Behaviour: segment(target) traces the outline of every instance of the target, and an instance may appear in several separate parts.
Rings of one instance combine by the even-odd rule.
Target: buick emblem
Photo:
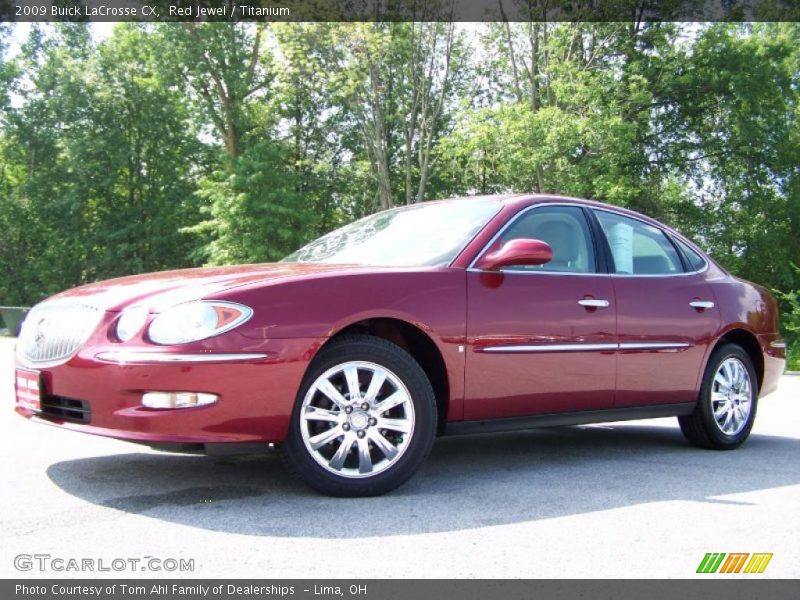
[[[46,320],[44,317],[37,322],[34,336],[34,340],[37,344],[43,340],[45,336],[44,324]]]

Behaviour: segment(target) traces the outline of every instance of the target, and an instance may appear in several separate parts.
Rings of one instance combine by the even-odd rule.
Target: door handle
[[[698,300],[693,300],[689,302],[690,306],[697,309],[710,309],[715,306],[714,302],[710,301]]]
[[[579,305],[589,308],[607,308],[609,305],[609,301],[600,299],[582,299],[578,301]]]

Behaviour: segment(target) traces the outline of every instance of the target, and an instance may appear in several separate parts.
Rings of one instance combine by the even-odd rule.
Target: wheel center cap
[[[359,410],[351,413],[348,418],[350,425],[353,430],[359,431],[364,429],[368,426],[369,422],[369,418],[367,413]]]

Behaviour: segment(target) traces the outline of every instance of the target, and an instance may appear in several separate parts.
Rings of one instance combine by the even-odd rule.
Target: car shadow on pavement
[[[716,452],[688,447],[678,428],[629,424],[545,429],[527,432],[438,439],[430,458],[413,480],[394,492],[379,498],[343,499],[322,497],[291,478],[284,470],[277,454],[217,461],[205,457],[143,453],[132,453],[57,462],[46,470],[51,481],[69,494],[100,506],[195,527],[247,535],[348,538],[449,531],[538,520],[653,502],[680,500],[716,503],[739,503],[716,497],[798,484],[800,476],[796,463],[800,439],[753,435],[740,451]]]

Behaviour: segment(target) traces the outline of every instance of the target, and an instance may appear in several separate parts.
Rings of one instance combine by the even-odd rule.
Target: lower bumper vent
[[[47,396],[42,400],[41,411],[41,416],[57,419],[70,422],[89,424],[91,417],[91,409],[89,403],[82,400],[78,400],[57,396]]]

